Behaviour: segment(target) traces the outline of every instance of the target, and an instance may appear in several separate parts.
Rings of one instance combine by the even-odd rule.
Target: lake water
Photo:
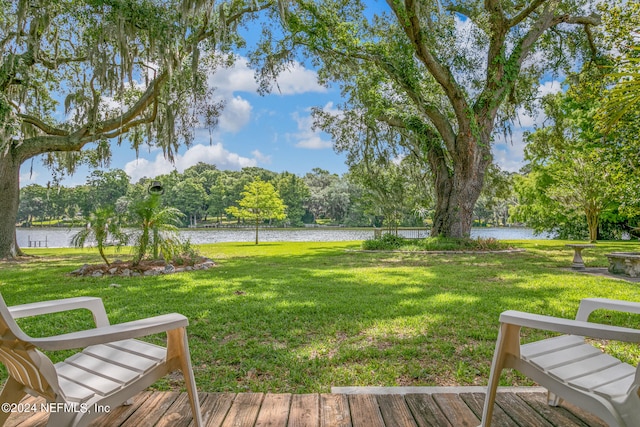
[[[341,241],[364,240],[373,238],[374,232],[372,228],[351,229],[333,228],[307,228],[303,229],[260,229],[259,238],[261,242],[292,241]],[[79,228],[17,228],[17,244],[22,248],[28,248],[31,240],[31,246],[43,246],[52,247],[69,247],[72,236],[78,232]],[[184,240],[189,239],[193,244],[227,242],[252,242],[255,238],[255,229],[195,229],[193,230],[181,230],[180,235]],[[549,239],[549,235],[535,235],[532,229],[515,227],[504,227],[500,228],[474,228],[471,233],[471,237],[495,238],[501,240],[508,240]]]

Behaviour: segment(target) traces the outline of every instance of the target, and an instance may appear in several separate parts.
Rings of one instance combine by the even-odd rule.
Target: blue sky
[[[225,101],[225,107],[220,118],[219,126],[210,134],[207,129],[196,129],[196,138],[191,148],[181,147],[174,165],[164,159],[160,150],[140,150],[138,158],[125,142],[123,147],[113,146],[113,158],[110,167],[124,169],[134,183],[143,177],[151,178],[175,169],[180,172],[199,162],[214,164],[221,170],[237,170],[247,166],[257,166],[277,172],[288,171],[302,176],[317,167],[339,174],[345,173],[348,169],[344,162],[345,156],[334,151],[330,136],[312,129],[311,107],[321,107],[327,110],[334,110],[341,100],[338,86],[324,87],[317,83],[315,71],[297,63],[278,78],[278,89],[265,96],[258,95],[253,71],[248,67],[246,58],[240,56],[230,68],[219,70],[209,78],[210,86],[217,88],[214,96]],[[495,160],[504,170],[517,171],[523,164],[523,151],[522,132],[543,120],[540,116],[532,117],[521,111],[518,124],[508,142],[498,136],[493,148]],[[34,183],[45,185],[52,180],[52,173],[43,167],[40,159],[35,159],[32,166],[30,161],[21,168],[21,187]],[[89,172],[85,166],[72,176],[65,178],[61,183],[66,186],[83,184]],[[560,82],[549,80],[540,85],[539,95],[560,90]]]
[[[210,134],[208,129],[197,129],[195,141],[190,148],[181,147],[174,165],[167,161],[160,150],[141,149],[138,156],[124,143],[122,147],[112,144],[113,157],[110,168],[123,168],[135,183],[141,177],[153,177],[176,169],[180,172],[200,161],[216,165],[221,170],[237,170],[247,166],[256,166],[278,172],[287,171],[302,175],[319,166],[339,175],[347,171],[343,156],[334,152],[329,135],[312,130],[311,107],[318,106],[331,110],[340,99],[339,89],[335,87],[328,88],[317,84],[316,73],[300,64],[296,64],[278,78],[278,90],[264,97],[258,94],[253,70],[248,67],[246,58],[240,56],[231,68],[220,70],[209,78],[210,86],[216,87],[215,97],[225,100],[225,107],[221,115],[218,127]],[[23,165],[21,171],[21,186],[37,183],[45,186],[52,178],[51,172],[43,167],[40,158],[35,158],[32,169],[30,160]],[[83,184],[89,172],[86,167],[81,167],[75,175],[63,179],[64,186]]]

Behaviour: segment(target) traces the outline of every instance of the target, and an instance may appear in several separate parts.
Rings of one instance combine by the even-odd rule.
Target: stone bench
[[[607,254],[606,253],[609,263],[608,272],[615,274],[624,274],[631,277],[640,277],[640,252],[616,252]]]

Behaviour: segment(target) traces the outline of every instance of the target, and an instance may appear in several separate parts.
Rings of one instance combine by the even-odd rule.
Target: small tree
[[[582,153],[575,153],[573,158],[554,170],[557,182],[549,189],[548,194],[550,198],[557,201],[567,209],[581,210],[586,218],[590,242],[596,242],[598,235],[598,227],[601,215],[612,202],[611,194],[614,185],[607,170],[603,170],[602,163],[598,158],[597,153],[591,153],[591,155],[579,155]]]
[[[576,82],[564,93],[547,96],[544,101],[546,115],[553,121],[550,126],[540,128],[528,136],[525,158],[531,162],[528,168],[546,178],[539,182],[538,192],[545,192],[544,197],[533,197],[536,204],[542,202],[547,208],[539,207],[530,210],[551,217],[550,201],[558,204],[558,208],[568,217],[575,216],[571,213],[582,212],[586,219],[590,241],[596,241],[598,234],[598,226],[605,212],[620,202],[615,197],[616,188],[620,186],[613,174],[621,160],[618,154],[622,140],[618,140],[615,144],[609,144],[599,131],[595,116],[599,106],[601,90],[600,81],[594,80],[592,70],[587,69],[575,78]],[[523,215],[527,210],[519,210]]]
[[[125,233],[122,231],[120,219],[116,214],[112,207],[100,207],[89,215],[86,227],[72,237],[71,244],[77,247],[83,247],[88,240],[95,240],[100,255],[108,266],[110,265],[104,250],[110,239],[110,238],[119,246],[126,243],[128,239]]]
[[[226,209],[227,213],[239,218],[248,219],[254,221],[255,225],[255,244],[259,244],[259,226],[262,221],[269,219],[274,219],[281,220],[286,217],[285,212],[286,207],[278,193],[271,183],[262,181],[259,177],[250,184],[245,185],[244,190],[241,194],[242,198],[236,202],[239,206],[233,206]]]

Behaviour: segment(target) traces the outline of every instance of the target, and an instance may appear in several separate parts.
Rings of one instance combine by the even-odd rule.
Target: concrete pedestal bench
[[[640,277],[640,252],[616,252],[607,254],[606,253],[609,263],[608,272],[615,274],[624,274],[633,277]]]

